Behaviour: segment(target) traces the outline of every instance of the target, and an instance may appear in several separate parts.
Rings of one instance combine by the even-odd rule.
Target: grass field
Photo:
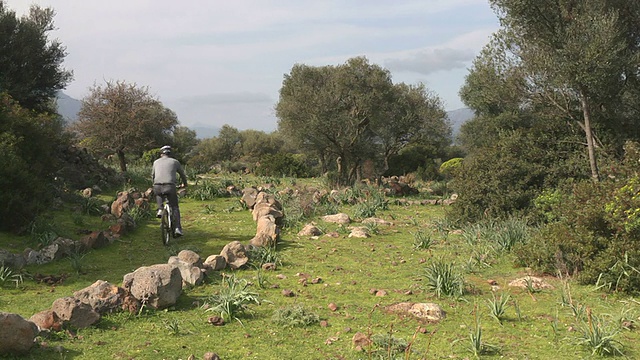
[[[346,230],[335,224],[323,223],[318,216],[283,231],[276,252],[281,263],[276,271],[263,271],[250,267],[232,272],[237,278],[248,280],[262,302],[248,306],[248,312],[222,326],[210,325],[207,319],[214,314],[201,307],[221,288],[221,275],[208,278],[204,285],[185,289],[176,306],[160,311],[145,309],[138,314],[120,313],[105,316],[92,328],[55,333],[39,342],[24,359],[186,359],[192,354],[198,360],[207,352],[217,353],[221,359],[464,359],[477,357],[491,359],[587,359],[604,350],[619,349],[628,358],[639,357],[640,341],[635,325],[640,314],[640,307],[635,299],[580,285],[570,279],[547,276],[542,278],[553,287],[544,289],[509,287],[509,281],[529,275],[527,269],[514,267],[511,255],[487,240],[476,240],[447,228],[444,219],[445,207],[438,205],[399,205],[390,198],[388,209],[376,211],[375,216],[391,222],[391,226],[378,225],[370,238],[349,238]],[[182,249],[192,249],[204,257],[219,253],[224,245],[235,240],[247,243],[256,233],[250,211],[242,208],[237,196],[204,201],[186,198],[180,202],[185,236],[168,248],[161,245],[158,220],[150,219],[141,223],[136,230],[105,249],[94,250],[75,260],[64,259],[45,265],[27,267],[22,284],[4,283],[0,291],[0,309],[27,317],[49,308],[55,299],[68,296],[100,279],[121,285],[123,276],[141,266],[162,263]],[[464,294],[436,297],[427,269],[435,263],[448,265],[464,282]],[[435,302],[448,313],[440,323],[423,322],[411,316],[389,313],[384,308],[399,302]],[[78,239],[77,230],[104,226],[96,216],[78,215],[68,210],[51,214],[49,220],[59,224],[60,235]],[[280,323],[273,316],[283,309],[303,309],[306,314],[316,315],[319,321],[298,327]],[[296,235],[302,226],[312,220],[326,232],[336,231],[340,237],[300,237]],[[21,252],[31,240],[0,233],[0,248]],[[36,274],[65,275],[64,283],[52,286],[36,282],[28,276]],[[354,348],[352,338],[358,331],[376,340],[361,351]],[[354,205],[341,205],[339,210],[354,216]],[[283,296],[283,290],[290,290],[296,296]],[[386,296],[376,296],[375,290],[385,290]],[[317,281],[301,281],[306,277]]]

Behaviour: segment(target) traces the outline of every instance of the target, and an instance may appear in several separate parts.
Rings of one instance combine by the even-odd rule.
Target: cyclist
[[[158,208],[156,217],[160,218],[162,214],[163,200],[166,196],[169,205],[172,209],[174,221],[176,225],[175,234],[176,237],[182,236],[183,232],[181,226],[176,183],[177,183],[177,174],[181,175],[180,176],[183,188],[187,186],[187,178],[183,169],[179,161],[171,157],[171,146],[162,146],[160,158],[154,161],[152,174],[154,195],[155,193]]]

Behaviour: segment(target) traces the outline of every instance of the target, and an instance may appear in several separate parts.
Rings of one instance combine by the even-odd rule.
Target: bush
[[[3,150],[3,154],[0,160],[0,166],[3,170],[0,179],[0,186],[3,190],[0,194],[0,203],[3,204],[0,211],[0,229],[7,230],[23,230],[25,225],[29,224],[38,213],[48,207],[51,203],[55,194],[56,184],[52,175],[61,167],[57,157],[68,145],[63,134],[61,121],[53,116],[37,115],[20,107],[6,94],[0,93],[0,146]]]
[[[636,182],[633,178],[627,182],[619,183],[612,181],[595,182],[587,181],[575,185],[572,193],[563,196],[561,201],[550,210],[551,218],[560,219],[542,227],[540,232],[533,236],[528,243],[514,247],[517,264],[531,267],[540,272],[551,273],[576,274],[581,283],[607,285],[612,291],[622,291],[628,293],[638,293],[640,286],[640,272],[633,269],[640,269],[640,244],[637,240],[637,228],[633,225],[636,220],[633,215],[636,204],[623,194],[631,196],[624,187]]]
[[[309,172],[304,162],[298,159],[295,155],[287,153],[279,153],[277,154],[267,154],[262,157],[259,162],[260,164],[256,167],[255,172],[257,175],[270,176],[274,176],[307,177]]]

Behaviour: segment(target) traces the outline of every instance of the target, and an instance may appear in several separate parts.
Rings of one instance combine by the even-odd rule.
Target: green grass
[[[446,208],[440,206],[400,205],[390,202],[386,208],[376,210],[376,216],[392,222],[394,226],[379,226],[377,234],[365,239],[352,238],[336,224],[323,223],[318,216],[313,218],[325,232],[337,232],[339,237],[320,236],[314,239],[295,235],[303,225],[284,230],[276,250],[280,262],[276,271],[264,271],[252,266],[233,272],[236,277],[254,283],[249,291],[257,293],[262,301],[245,303],[247,311],[238,315],[242,322],[229,321],[223,326],[213,326],[206,320],[215,313],[203,311],[202,306],[225,286],[220,275],[207,279],[204,285],[186,289],[175,306],[161,311],[144,310],[139,314],[119,313],[105,316],[94,327],[78,330],[74,337],[67,333],[56,334],[21,359],[186,359],[192,354],[199,358],[209,350],[226,359],[375,359],[393,349],[399,359],[464,359],[473,356],[473,335],[481,331],[480,346],[491,343],[499,352],[478,351],[477,356],[490,359],[578,359],[592,356],[593,346],[585,343],[586,337],[619,348],[631,359],[640,355],[640,335],[635,326],[599,333],[600,328],[591,326],[591,333],[583,331],[584,318],[576,317],[571,307],[562,304],[567,282],[571,285],[571,303],[587,306],[596,314],[639,314],[640,305],[636,300],[578,284],[571,279],[544,278],[554,287],[533,292],[523,288],[508,288],[508,281],[527,276],[527,269],[515,268],[509,252],[492,253],[491,259],[471,272],[462,272],[474,252],[493,245],[480,237],[470,239],[444,231],[431,233],[432,241],[427,250],[415,247],[415,235],[427,224],[439,224]],[[246,244],[255,235],[256,227],[248,210],[242,210],[237,198],[225,197],[203,201],[191,198],[180,200],[185,234],[169,249],[161,245],[158,221],[154,218],[142,221],[138,229],[105,248],[88,252],[76,262],[64,259],[42,266],[30,266],[22,272],[23,282],[17,287],[11,282],[0,288],[0,309],[28,317],[51,306],[55,299],[68,296],[100,279],[121,285],[123,276],[141,266],[166,262],[169,256],[184,248],[195,249],[203,257],[218,253],[227,243],[236,240]],[[428,287],[427,268],[438,261],[455,265],[454,271],[464,278],[465,292],[461,295],[438,297]],[[384,307],[399,302],[436,302],[447,312],[447,317],[438,324],[424,323],[412,317],[389,313]],[[68,209],[51,215],[44,220],[56,222],[56,232],[78,240],[77,230],[108,228],[97,216],[77,215]],[[508,293],[511,306],[500,317],[502,324],[495,320],[489,305],[494,300],[488,279],[496,281],[502,293]],[[30,239],[0,232],[0,247],[17,253],[32,243]],[[301,314],[294,314],[293,323],[302,318],[307,325],[302,327],[281,324],[274,317],[283,309],[305,309]],[[377,344],[361,352],[354,350],[351,340],[356,331],[376,337]],[[65,282],[54,286],[38,283],[30,276],[36,274],[65,275]],[[354,213],[353,205],[340,204],[340,211]],[[410,352],[394,348],[398,344],[411,344]],[[371,289],[386,290],[387,296],[375,296]],[[295,296],[283,296],[283,290],[291,290]],[[331,302],[337,305],[332,311],[328,306]],[[628,316],[633,322],[638,316]]]

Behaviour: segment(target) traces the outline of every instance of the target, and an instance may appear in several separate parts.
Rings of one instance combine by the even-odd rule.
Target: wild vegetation
[[[249,240],[256,229],[249,212],[226,187],[262,186],[276,194],[286,213],[277,247],[252,250],[251,266],[210,277],[204,285],[186,289],[177,305],[165,310],[106,315],[95,327],[80,330],[68,328],[41,338],[30,358],[184,358],[214,350],[224,358],[408,359],[486,357],[523,358],[575,358],[606,355],[638,356],[638,291],[640,284],[639,141],[640,3],[617,0],[558,1],[544,0],[490,0],[502,26],[475,60],[459,95],[476,116],[464,125],[455,144],[440,99],[421,84],[392,83],[389,71],[361,57],[336,66],[295,65],[285,77],[276,108],[279,130],[269,134],[225,125],[216,137],[200,140],[142,86],[121,81],[94,87],[84,101],[79,124],[67,127],[51,106],[52,96],[72,79],[72,72],[63,68],[64,46],[46,36],[53,28],[54,10],[35,7],[22,19],[0,2],[0,37],[0,142],[3,168],[0,219],[0,248],[20,253],[27,247],[42,248],[58,236],[77,237],[79,232],[104,225],[99,216],[118,189],[148,186],[149,167],[161,145],[171,144],[185,166],[192,187],[181,203],[187,236],[167,249],[159,244],[157,224],[144,210],[132,214],[139,228],[107,249],[75,254],[51,264],[16,269],[0,264],[0,308],[27,317],[50,306],[52,301],[101,279],[120,284],[123,275],[142,265],[166,262],[168,256],[188,247],[204,256],[217,253],[229,240]],[[448,317],[435,323],[388,311],[391,304],[433,302],[444,308]],[[347,226],[322,223],[321,215],[346,212],[357,222],[376,216],[393,225],[365,224],[371,238],[349,238]],[[390,198],[380,187],[382,176],[400,176],[417,191]],[[304,238],[296,234],[304,224],[314,221],[325,235]],[[78,194],[85,187],[99,188],[103,194],[86,200]],[[339,190],[315,200],[310,189]],[[260,268],[266,261],[278,264],[274,273]],[[225,326],[213,326],[213,314],[228,321]],[[43,274],[58,280],[55,285],[39,282]],[[452,205],[423,205],[446,200],[456,199]]]

